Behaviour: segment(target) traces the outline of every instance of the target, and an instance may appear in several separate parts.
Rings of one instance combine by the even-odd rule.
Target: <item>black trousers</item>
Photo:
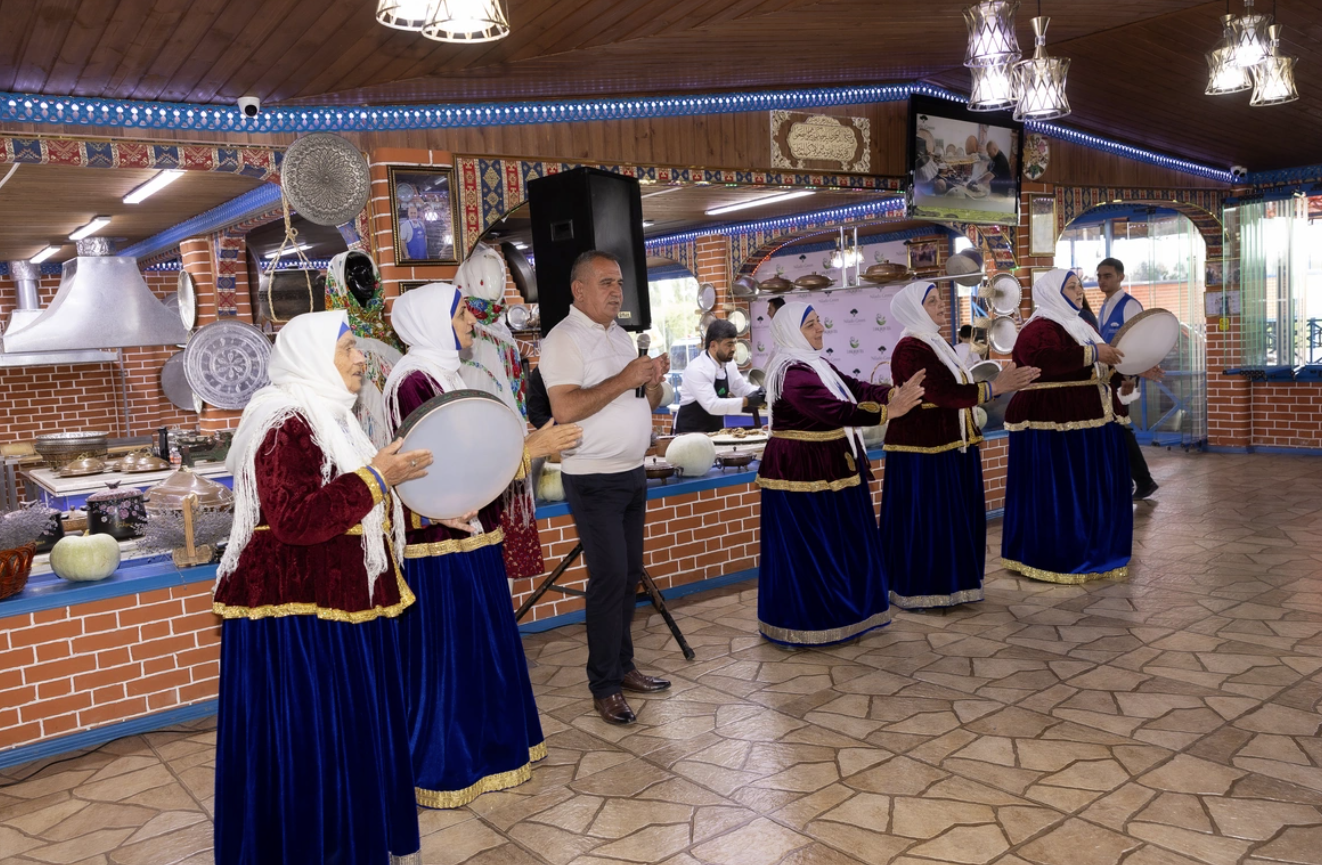
[[[587,668],[589,687],[595,699],[621,692],[622,677],[634,669],[631,625],[636,605],[636,590],[642,577],[646,488],[645,470],[641,467],[617,474],[562,475],[565,492],[583,548],[589,575],[586,596],[586,624],[589,650]]]
[[[1135,433],[1130,425],[1122,425],[1125,435],[1132,479],[1140,489],[1151,486],[1153,480],[1140,446],[1136,439]]]

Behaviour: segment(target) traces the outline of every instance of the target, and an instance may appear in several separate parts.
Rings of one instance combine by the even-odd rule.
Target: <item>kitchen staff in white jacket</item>
[[[725,427],[724,416],[751,410],[765,404],[765,393],[744,378],[733,361],[737,331],[733,324],[722,318],[710,323],[704,338],[704,351],[691,361],[682,374],[682,396],[674,428],[676,434],[695,432],[717,432]]]

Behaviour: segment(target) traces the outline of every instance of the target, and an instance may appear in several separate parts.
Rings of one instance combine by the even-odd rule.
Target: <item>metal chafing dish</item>
[[[182,511],[187,497],[194,494],[197,498],[197,507],[204,511],[214,511],[229,510],[233,504],[233,493],[225,486],[196,474],[185,467],[172,472],[165,480],[149,489],[146,494],[146,505],[148,512]]]

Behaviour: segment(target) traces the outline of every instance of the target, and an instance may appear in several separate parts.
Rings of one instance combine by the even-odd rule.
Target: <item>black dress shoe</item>
[[[630,724],[636,720],[636,716],[625,700],[621,693],[616,693],[603,698],[594,698],[593,703],[595,709],[601,718],[608,723],[615,724]]]
[[[1159,489],[1159,485],[1154,481],[1149,484],[1139,487],[1134,493],[1132,498],[1136,501],[1146,499],[1155,493]]]
[[[656,677],[647,676],[635,669],[625,675],[621,684],[623,689],[635,692],[645,693],[656,692],[668,689],[671,685],[671,681]]]

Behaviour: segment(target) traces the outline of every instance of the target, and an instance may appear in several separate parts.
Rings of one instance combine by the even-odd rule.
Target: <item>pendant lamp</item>
[[[971,67],[972,85],[968,105],[969,110],[977,112],[1005,110],[1015,107],[1016,102],[1014,90],[1014,64],[1009,62],[990,66]]]
[[[1231,23],[1234,19],[1234,15],[1226,14],[1222,16],[1223,22],[1223,38],[1214,48],[1205,54],[1209,69],[1208,83],[1205,91],[1206,95],[1219,95],[1236,93],[1249,89],[1252,85],[1248,69],[1235,65],[1232,61],[1234,50],[1232,41]]]
[[[414,31],[421,31],[431,16],[436,0],[378,0],[376,19],[380,23],[391,28]]]
[[[969,35],[968,45],[964,65],[971,68],[1005,65],[1019,60],[1022,56],[1015,31],[1015,15],[1020,0],[982,0],[964,9],[964,13]]]
[[[1251,67],[1261,62],[1270,54],[1270,36],[1267,30],[1272,23],[1272,16],[1255,14],[1253,10],[1254,0],[1245,0],[1245,14],[1231,22],[1231,43],[1233,47],[1231,62],[1236,66],[1243,68]]]
[[[510,33],[510,25],[499,0],[432,0],[432,13],[421,31],[425,37],[439,41],[461,43],[478,43],[499,40]]]
[[[1250,106],[1268,106],[1288,103],[1297,100],[1299,96],[1294,74],[1294,68],[1297,58],[1281,55],[1279,51],[1279,39],[1282,26],[1274,23],[1269,29],[1269,55],[1251,70],[1253,81],[1253,94],[1250,102]]]
[[[1035,35],[1035,52],[1031,59],[1020,61],[1014,68],[1014,80],[1015,94],[1018,100],[1014,114],[1015,121],[1044,121],[1067,116],[1071,112],[1066,93],[1066,83],[1070,60],[1048,56],[1045,47],[1046,41],[1045,36],[1050,18],[1041,16],[1031,19]]]

